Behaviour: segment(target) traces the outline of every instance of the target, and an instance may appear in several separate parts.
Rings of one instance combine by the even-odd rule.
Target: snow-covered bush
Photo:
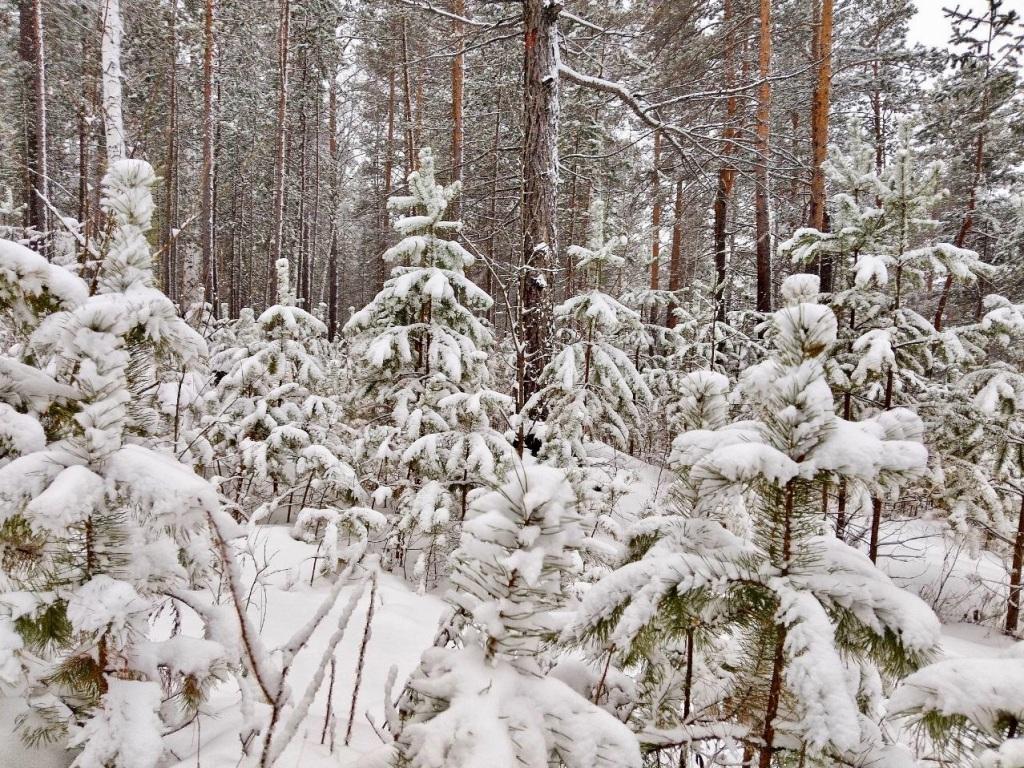
[[[659,665],[678,642],[685,657],[702,656],[702,666],[689,672],[684,708],[658,715],[645,709],[653,721],[671,725],[670,742],[689,743],[714,738],[760,739],[763,766],[777,750],[794,750],[826,765],[886,748],[871,721],[877,718],[882,679],[895,679],[916,669],[935,651],[939,624],[925,603],[898,588],[863,555],[822,530],[822,488],[842,480],[881,493],[919,475],[925,470],[926,452],[920,442],[920,423],[908,411],[893,411],[862,422],[850,422],[836,416],[824,364],[836,337],[836,319],[829,308],[802,300],[811,293],[807,275],[787,279],[783,292],[791,304],[773,314],[771,357],[743,374],[739,388],[754,419],[724,424],[719,406],[710,410],[711,428],[689,430],[675,442],[675,462],[681,477],[680,514],[642,521],[632,533],[628,562],[589,590],[569,637],[593,640],[620,653],[625,664]],[[723,508],[744,504],[753,529],[748,539],[728,532],[720,522]],[[668,738],[662,733],[649,737],[656,744]]]
[[[470,508],[459,547],[453,555],[452,589],[447,598],[454,608],[434,647],[425,652],[391,721],[396,737],[394,765],[416,768],[439,768],[442,764],[546,767],[550,766],[638,766],[641,758],[634,737],[622,723],[553,676],[541,676],[549,664],[543,656],[545,640],[553,638],[563,622],[565,578],[579,565],[573,550],[582,538],[572,489],[561,471],[540,466],[518,467],[506,485],[477,499]]]
[[[146,233],[152,212],[153,169],[141,160],[122,160],[112,165],[104,179],[103,206],[115,224],[92,296],[85,296],[77,279],[35,265],[35,273],[49,275],[48,284],[62,286],[60,303],[41,307],[40,323],[22,350],[22,359],[47,373],[8,362],[2,369],[20,380],[16,388],[46,410],[47,434],[0,469],[0,521],[6,546],[3,589],[19,591],[3,602],[9,612],[2,621],[16,630],[21,643],[4,642],[2,668],[12,671],[11,653],[31,661],[24,669],[21,729],[28,741],[60,740],[82,748],[75,765],[79,768],[104,768],[111,764],[153,768],[162,760],[162,733],[190,719],[213,682],[227,674],[230,652],[219,642],[176,635],[164,639],[153,633],[151,623],[176,590],[187,590],[213,573],[213,541],[208,522],[221,511],[215,488],[171,455],[155,449],[150,414],[136,388],[140,379],[159,378],[163,367],[197,365],[205,351],[203,340],[179,318],[172,303],[154,287]],[[19,284],[25,293],[13,305],[30,306],[43,284],[27,280]],[[59,418],[45,402],[54,396],[65,399]],[[143,374],[136,370],[140,360],[149,368]],[[24,253],[20,263],[33,266]]]
[[[363,425],[362,462],[379,499],[389,505],[396,523],[395,557],[402,563],[407,548],[418,545],[422,553],[414,566],[421,583],[439,574],[450,529],[464,515],[472,489],[502,482],[513,452],[505,436],[512,405],[511,398],[490,389],[486,358],[494,336],[480,314],[489,308],[493,300],[464,274],[474,259],[456,239],[462,222],[444,220],[445,211],[460,189],[460,183],[443,186],[436,181],[432,151],[426,147],[420,152],[418,169],[409,175],[410,195],[390,198],[388,206],[391,211],[412,211],[399,216],[393,225],[402,239],[384,254],[385,261],[395,264],[390,277],[374,299],[351,317],[344,329],[351,342],[357,395],[351,404],[355,419]]]
[[[216,370],[225,370],[208,405],[206,429],[214,461],[205,469],[219,476],[223,491],[243,509],[251,512],[254,520],[283,520],[289,522],[304,508],[345,508],[362,500],[362,491],[348,460],[347,431],[339,421],[340,409],[328,392],[320,356],[320,345],[327,328],[315,317],[297,306],[289,282],[289,262],[282,258],[277,264],[279,303],[268,308],[254,321],[244,313],[233,330],[240,347],[224,347],[213,361]]]

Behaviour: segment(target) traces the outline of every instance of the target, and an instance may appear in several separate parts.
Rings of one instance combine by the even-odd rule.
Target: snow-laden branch
[[[666,140],[681,154],[686,155],[684,147],[679,142],[680,137],[692,142],[693,138],[688,131],[674,124],[666,123],[653,113],[656,109],[653,105],[642,103],[641,99],[627,89],[623,84],[579,72],[563,62],[559,62],[559,75],[578,85],[615,96],[622,102],[645,124],[660,131]]]
[[[353,593],[339,616],[335,629],[322,653],[314,674],[305,689],[302,698],[293,704],[291,712],[283,725],[278,726],[280,713],[292,700],[283,676],[280,699],[275,703],[271,721],[268,727],[263,754],[260,763],[263,768],[269,768],[274,765],[298,731],[299,727],[305,719],[316,695],[322,684],[326,670],[343,636],[353,613],[365,590],[365,578]],[[333,601],[324,600],[324,605],[333,606]],[[338,583],[345,583],[339,577]],[[283,674],[287,675],[288,669]]]

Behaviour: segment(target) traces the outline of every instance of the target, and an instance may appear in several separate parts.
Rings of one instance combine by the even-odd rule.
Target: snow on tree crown
[[[292,306],[295,302],[295,297],[291,289],[289,274],[289,262],[287,258],[280,258],[275,262],[279,303],[286,306]]]
[[[570,258],[577,259],[577,268],[581,270],[593,267],[597,270],[600,277],[600,271],[606,267],[620,267],[626,262],[623,257],[615,255],[614,251],[626,245],[628,239],[623,235],[614,236],[605,242],[605,202],[599,198],[595,198],[590,205],[588,213],[590,223],[588,247],[572,245],[566,250]]]
[[[389,262],[405,262],[411,265],[428,264],[445,268],[462,268],[473,264],[474,258],[455,241],[447,239],[459,233],[462,225],[460,221],[445,220],[443,216],[450,203],[461,191],[461,183],[457,181],[445,186],[436,181],[432,150],[427,146],[419,152],[419,168],[408,175],[409,195],[392,196],[386,205],[390,211],[413,211],[413,213],[400,215],[393,225],[402,238],[400,242],[386,251],[382,257]]]
[[[784,281],[781,292],[789,305],[775,313],[773,321],[777,333],[776,344],[781,362],[786,365],[797,365],[806,360],[821,360],[837,339],[837,322],[834,314],[828,307],[815,303],[818,290],[818,276],[800,274],[791,276]]]
[[[124,159],[112,164],[103,179],[103,198],[101,203],[105,211],[114,219],[116,226],[110,240],[100,282],[101,293],[121,292],[136,286],[153,287],[151,251],[145,233],[150,229],[154,206],[151,190],[157,179],[151,165],[143,160]]]

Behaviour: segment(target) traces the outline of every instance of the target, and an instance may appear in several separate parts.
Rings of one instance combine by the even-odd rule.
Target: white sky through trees
[[[930,46],[942,48],[948,45],[951,32],[950,22],[943,12],[943,8],[954,8],[958,5],[965,10],[969,9],[975,12],[983,12],[989,0],[917,0],[918,13],[910,21],[909,37],[911,42],[917,42]],[[1001,11],[1015,10],[1024,18],[1024,0],[1004,0]]]

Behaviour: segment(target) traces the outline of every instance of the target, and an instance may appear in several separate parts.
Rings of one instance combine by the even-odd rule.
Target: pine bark
[[[1018,527],[1013,545],[1008,604],[1005,626],[1006,633],[1012,635],[1016,633],[1018,627],[1020,611],[1022,588],[1022,570],[1024,570],[1024,493],[1022,493],[1018,522]]]
[[[536,392],[537,384],[549,354],[549,336],[552,311],[550,286],[552,260],[558,251],[557,214],[559,96],[557,20],[561,5],[547,0],[524,0],[524,131],[522,208],[523,234],[523,267],[521,281],[521,321],[523,350],[519,367],[519,406]]]
[[[668,282],[668,290],[674,294],[681,289],[683,276],[682,251],[683,188],[683,180],[677,180],[675,186],[675,194]],[[674,299],[669,303],[666,321],[667,327],[672,328],[676,325],[677,319],[674,311],[678,304]]]
[[[464,103],[465,53],[465,34],[463,22],[456,20],[454,24],[455,44],[456,54],[453,58],[451,77],[452,103],[451,113],[452,125],[451,142],[452,182],[461,182],[463,177],[464,149]],[[453,199],[451,219],[458,219],[461,211],[461,195]],[[465,0],[453,0],[452,12],[460,16],[465,14]]]
[[[328,258],[327,327],[329,340],[333,341],[337,333],[339,317],[338,272],[338,201],[339,195],[337,129],[337,76],[332,73],[328,96],[328,141],[330,164],[330,238]]]
[[[727,278],[727,222],[729,203],[737,172],[731,159],[735,149],[734,140],[737,134],[736,120],[738,115],[738,101],[735,95],[729,95],[726,100],[725,128],[723,132],[722,163],[719,169],[713,209],[713,231],[715,262],[715,291],[716,321],[724,322],[726,314],[725,297],[725,286]],[[723,22],[727,35],[725,43],[725,85],[727,90],[734,88],[736,79],[735,58],[735,41],[732,28],[735,23],[733,0],[725,0]]]
[[[826,208],[824,164],[827,152],[831,95],[833,13],[833,0],[822,0],[820,18],[815,32],[817,37],[815,48],[818,58],[816,83],[812,98],[811,129],[812,170],[810,192],[809,226],[820,231],[826,231]],[[831,255],[823,255],[819,262],[820,290],[830,294],[833,289],[833,267]]]
[[[653,163],[651,180],[653,200],[652,211],[652,237],[649,287],[653,291],[658,291],[660,280],[660,244],[662,210],[660,190],[660,174],[659,169],[660,157],[661,135],[659,131],[654,131]],[[652,304],[651,315],[651,323],[657,323],[657,307]]]
[[[387,108],[387,129],[385,145],[385,155],[383,167],[383,204],[380,208],[381,212],[379,229],[380,243],[379,251],[381,255],[386,249],[388,234],[388,225],[386,209],[387,198],[391,195],[393,187],[393,172],[395,148],[396,80],[396,74],[393,67],[389,74],[389,92]],[[378,258],[378,285],[383,285],[388,276],[388,265],[382,258]]]
[[[170,57],[168,77],[168,101],[166,139],[167,143],[163,170],[164,184],[163,243],[161,265],[161,275],[164,291],[172,300],[178,297],[176,276],[177,248],[174,233],[177,216],[177,180],[178,134],[177,60],[178,50],[178,0],[171,0],[170,35]]]
[[[406,177],[416,168],[415,125],[415,121],[409,63],[409,50],[407,21],[403,16],[401,27],[403,92],[405,117],[406,171]]]
[[[216,0],[205,0],[204,7],[203,109],[202,118],[203,141],[201,181],[201,256],[203,283],[206,300],[216,305],[217,299],[214,288],[215,235],[214,226],[214,165],[215,161],[214,88],[216,53],[215,25],[216,21]]]
[[[26,225],[46,234],[49,229],[48,209],[43,200],[49,200],[49,182],[47,136],[46,61],[43,29],[42,0],[22,0],[19,4],[19,57],[25,70],[25,96],[29,106],[25,115],[31,114],[30,123],[25,130],[26,185],[25,192]]]
[[[759,7],[760,30],[758,59],[760,84],[758,88],[756,120],[756,171],[755,194],[756,284],[756,309],[760,312],[771,312],[771,251],[769,205],[769,183],[768,164],[770,149],[771,84],[769,80],[772,54],[772,33],[771,0],[760,0]]]

